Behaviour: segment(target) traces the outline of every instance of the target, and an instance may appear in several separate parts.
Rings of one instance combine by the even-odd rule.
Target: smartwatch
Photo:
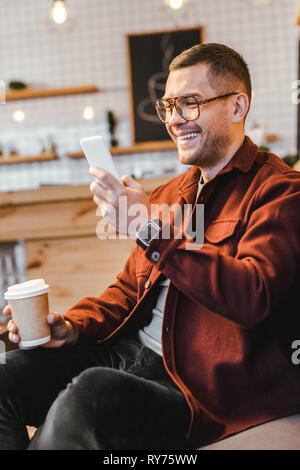
[[[148,247],[153,239],[157,239],[162,225],[160,219],[155,219],[157,220],[150,220],[146,221],[144,225],[136,232],[136,241],[138,245],[145,249]]]

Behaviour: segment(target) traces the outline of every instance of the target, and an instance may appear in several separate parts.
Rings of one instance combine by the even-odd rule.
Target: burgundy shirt
[[[247,136],[242,146],[223,169],[203,186],[197,202],[205,205],[205,238],[203,246],[195,250],[186,249],[186,239],[155,239],[145,251],[138,245],[115,280],[99,297],[88,297],[78,302],[64,315],[76,326],[79,342],[84,343],[100,339],[105,341],[114,335],[128,331],[136,331],[149,321],[159,288],[161,273],[170,280],[163,320],[162,337],[163,360],[167,371],[185,395],[191,411],[191,420],[187,436],[194,445],[198,447],[266,421],[300,412],[300,367],[292,363],[292,342],[300,336],[300,173],[290,168],[275,155],[258,149]],[[191,204],[195,202],[200,169],[195,166],[151,192],[151,203]]]

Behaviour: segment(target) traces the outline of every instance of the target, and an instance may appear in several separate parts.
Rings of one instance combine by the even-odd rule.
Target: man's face
[[[232,139],[232,115],[233,103],[231,97],[214,101],[200,106],[200,117],[194,121],[187,121],[180,116],[174,107],[172,116],[166,126],[168,132],[170,136],[177,145],[178,149],[178,159],[182,164],[195,165],[202,167],[212,167],[219,163],[224,157]],[[194,93],[200,95],[199,100],[206,99],[237,90],[232,90],[230,86],[222,92],[217,92],[210,84],[207,77],[207,72],[210,66],[206,64],[197,64],[192,66],[187,67],[170,72],[166,85],[165,94],[164,98],[170,98]]]

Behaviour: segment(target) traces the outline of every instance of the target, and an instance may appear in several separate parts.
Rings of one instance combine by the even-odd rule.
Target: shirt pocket
[[[236,254],[239,237],[239,227],[241,219],[217,219],[212,221],[206,229],[205,234],[205,241],[209,243],[217,246],[222,254],[225,254],[233,256]]]

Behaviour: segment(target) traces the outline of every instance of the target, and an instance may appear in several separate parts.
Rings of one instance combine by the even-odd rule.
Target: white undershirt
[[[152,311],[152,318],[150,323],[139,330],[138,337],[141,343],[145,346],[151,349],[158,354],[162,356],[161,335],[162,330],[163,316],[167,295],[168,288],[170,281],[169,279],[164,277],[159,284],[160,288],[156,303]],[[195,200],[197,201],[200,192],[204,184],[203,178],[201,177],[198,184],[198,188],[196,198]]]

